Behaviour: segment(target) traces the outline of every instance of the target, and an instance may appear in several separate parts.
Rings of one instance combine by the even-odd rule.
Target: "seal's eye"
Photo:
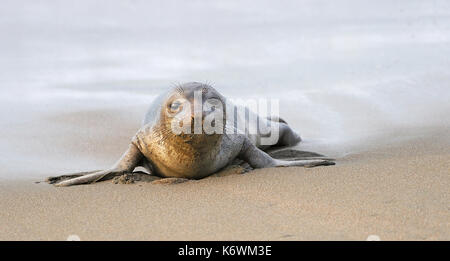
[[[181,103],[177,101],[173,102],[170,106],[170,110],[173,112],[175,112],[175,111],[179,110],[179,109],[181,105]]]
[[[215,111],[216,109],[216,107],[214,106],[207,106],[209,107],[205,107],[204,111],[205,109],[205,111],[210,113]]]
[[[222,104],[218,99],[214,98],[210,98],[205,102],[204,107],[205,112],[211,113],[212,112],[216,111],[218,109],[222,110]]]

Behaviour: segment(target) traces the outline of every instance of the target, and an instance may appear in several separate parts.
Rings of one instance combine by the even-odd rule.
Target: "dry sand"
[[[57,188],[44,183],[35,184],[32,179],[0,182],[0,240],[66,240],[69,235],[77,235],[83,240],[365,240],[370,235],[377,235],[382,240],[450,240],[450,154],[448,133],[437,130],[399,142],[370,147],[367,151],[357,153],[338,159],[336,166],[307,169],[298,167],[255,170],[245,174],[214,177],[172,185],[143,183],[127,184],[114,184],[108,181],[96,184],[64,188]],[[87,135],[93,149],[87,152],[91,156],[103,151],[103,158],[112,159],[121,154],[120,147],[126,143],[137,123],[120,125],[108,118],[101,120],[99,116],[112,117],[107,113],[89,113],[81,115],[48,119],[55,124],[62,122],[78,122],[80,129],[92,127],[88,120],[95,116],[99,122],[107,122],[119,130],[116,135],[108,128],[109,137],[94,131],[85,135],[59,137],[63,147],[74,155],[85,153],[84,143],[80,143]],[[100,124],[96,129],[101,129],[105,126]]]

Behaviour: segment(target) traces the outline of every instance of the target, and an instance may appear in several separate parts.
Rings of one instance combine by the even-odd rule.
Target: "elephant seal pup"
[[[166,178],[200,179],[208,176],[227,166],[237,158],[248,162],[254,168],[297,166],[306,166],[331,165],[335,163],[325,159],[298,159],[291,161],[275,159],[268,155],[264,150],[273,146],[289,146],[294,145],[302,139],[280,118],[262,118],[247,109],[232,104],[211,86],[196,82],[192,82],[176,86],[156,98],[151,105],[146,115],[142,126],[133,138],[127,150],[117,162],[109,169],[48,178],[47,181],[58,186],[66,186],[90,183],[110,179],[123,174],[132,172],[136,167],[141,166],[145,168],[152,174]],[[239,124],[252,118],[256,119],[257,128],[253,128],[254,132],[249,131],[252,123],[246,124]],[[276,131],[278,136],[268,144],[263,140]],[[244,112],[239,115],[236,111]]]

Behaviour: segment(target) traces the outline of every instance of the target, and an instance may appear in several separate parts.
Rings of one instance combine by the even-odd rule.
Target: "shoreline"
[[[142,183],[116,185],[109,181],[96,184],[64,188],[58,188],[43,183],[35,184],[31,181],[11,181],[1,182],[0,240],[66,240],[69,235],[77,235],[82,240],[366,240],[369,235],[377,235],[382,240],[450,240],[450,194],[448,190],[450,183],[448,172],[450,168],[447,137],[434,136],[426,138],[418,138],[395,145],[350,155],[338,160],[335,166],[306,169],[301,167],[259,169],[244,174],[221,177],[211,177],[200,180],[170,185]]]

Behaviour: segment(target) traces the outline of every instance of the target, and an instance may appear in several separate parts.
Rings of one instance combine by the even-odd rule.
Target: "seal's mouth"
[[[190,147],[194,148],[199,151],[203,150],[210,147],[212,144],[216,144],[220,139],[222,135],[218,134],[181,134],[176,136],[179,137],[180,142],[184,143]]]

